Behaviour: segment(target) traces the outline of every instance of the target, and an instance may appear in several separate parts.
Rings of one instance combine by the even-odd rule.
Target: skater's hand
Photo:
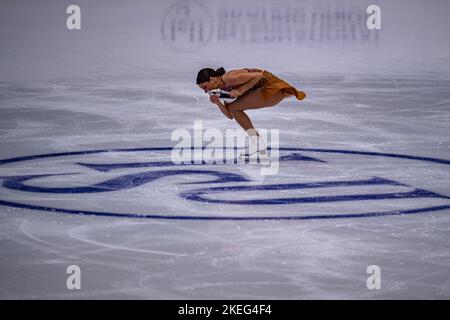
[[[242,94],[237,90],[231,90],[230,92],[230,96],[233,96],[231,97],[236,98],[240,96]]]
[[[219,97],[215,95],[210,95],[210,102],[215,104],[216,103],[219,101]]]

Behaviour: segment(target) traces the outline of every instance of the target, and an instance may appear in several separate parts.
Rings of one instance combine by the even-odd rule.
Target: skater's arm
[[[232,119],[233,119],[233,117],[229,111],[226,104],[224,105],[219,99],[219,97],[212,95],[210,97],[210,101],[218,106],[221,111],[227,118]]]
[[[224,115],[228,118],[231,119],[233,119],[233,117],[229,111],[226,105],[222,104],[220,100],[216,103],[216,104]]]
[[[253,87],[262,79],[263,75],[260,73],[253,72],[251,73],[246,73],[230,77],[229,78],[228,80],[231,85],[238,86],[238,87],[230,92],[231,96],[237,97],[243,94],[251,88]]]
[[[238,95],[242,95],[243,94],[247,91],[253,87],[261,80],[262,76],[263,75],[257,75],[257,76],[246,83],[235,89],[238,91]]]

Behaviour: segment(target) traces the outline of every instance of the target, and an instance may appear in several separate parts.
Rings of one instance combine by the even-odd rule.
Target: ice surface
[[[0,297],[4,299],[30,298],[221,299],[383,299],[450,298],[449,213],[450,149],[450,68],[447,14],[450,2],[438,1],[425,5],[425,1],[381,1],[383,28],[368,35],[360,26],[368,1],[249,1],[244,7],[237,1],[134,2],[126,5],[119,1],[79,1],[82,11],[82,31],[70,31],[65,28],[65,4],[58,1],[3,1],[0,7],[0,160],[37,155],[96,150],[117,150],[0,162],[0,231]],[[261,177],[258,166],[240,165],[152,166],[153,162],[170,161],[170,151],[156,149],[175,145],[169,136],[177,128],[193,129],[194,121],[202,120],[205,129],[235,129],[238,125],[223,117],[194,82],[199,67],[264,67],[309,94],[303,102],[288,98],[276,107],[248,112],[257,128],[280,129],[280,147],[300,149],[283,151],[282,156],[294,153],[317,160],[281,161],[278,175]],[[65,174],[33,178],[22,183],[31,188],[76,188],[96,184],[125,175],[134,175],[129,188],[99,193],[58,193],[17,190],[9,177],[38,174]],[[134,185],[156,171],[206,170],[238,175],[250,181],[211,184],[212,176],[201,174],[168,175],[141,185]],[[66,289],[66,267],[73,264],[81,266],[83,290]],[[329,201],[280,204],[243,204],[238,201],[291,198],[329,199]],[[202,22],[207,38],[191,41],[182,24],[193,20]],[[378,265],[381,269],[382,289],[367,290],[367,266]],[[100,171],[86,165],[129,163],[148,164]],[[355,195],[412,194],[405,197],[357,200]],[[280,185],[279,189],[254,191],[250,188],[216,191],[221,187],[251,187]],[[66,212],[17,208],[17,203]],[[114,216],[119,213],[140,215],[148,218],[126,218]],[[170,25],[180,23],[175,38],[171,38]],[[197,201],[188,196],[196,193],[211,201]],[[77,210],[98,213],[94,215],[67,214]],[[309,184],[307,188],[287,188],[293,184]],[[368,184],[376,176],[382,183]],[[356,29],[342,27],[351,25],[359,21]],[[346,13],[354,19],[337,18]],[[372,213],[393,214],[366,217]],[[345,194],[350,200],[336,199]],[[294,216],[298,220],[282,220]]]

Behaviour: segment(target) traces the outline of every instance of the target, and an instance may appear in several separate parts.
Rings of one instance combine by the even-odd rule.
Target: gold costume
[[[294,96],[299,100],[303,100],[307,95],[302,91],[297,90],[297,89],[285,81],[277,77],[264,69],[263,73],[263,77],[260,82],[255,88],[262,88],[262,92],[264,99],[268,99],[274,95],[279,91],[284,91],[285,97]],[[248,71],[253,70],[252,68]]]

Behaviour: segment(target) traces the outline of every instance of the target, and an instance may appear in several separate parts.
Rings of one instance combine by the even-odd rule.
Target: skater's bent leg
[[[283,100],[284,95],[281,91],[268,100],[263,97],[261,89],[257,89],[239,98],[231,103],[227,104],[227,108],[233,117],[244,130],[251,136],[258,135],[258,133],[254,127],[250,119],[244,111],[245,110],[262,108],[272,106],[277,104]]]
[[[235,111],[232,111],[232,114],[234,118],[243,129],[245,131],[251,135],[250,133],[254,132],[257,134],[255,129],[250,119],[247,114],[243,111],[239,110]]]
[[[266,146],[263,140],[259,136],[251,121],[244,110],[255,109],[273,106],[277,104],[283,100],[285,96],[283,92],[281,91],[272,96],[271,98],[267,99],[263,96],[261,89],[257,89],[248,93],[227,105],[228,110],[234,118],[250,137],[252,143],[244,151],[242,155],[249,156],[257,152],[262,154],[266,151]]]

